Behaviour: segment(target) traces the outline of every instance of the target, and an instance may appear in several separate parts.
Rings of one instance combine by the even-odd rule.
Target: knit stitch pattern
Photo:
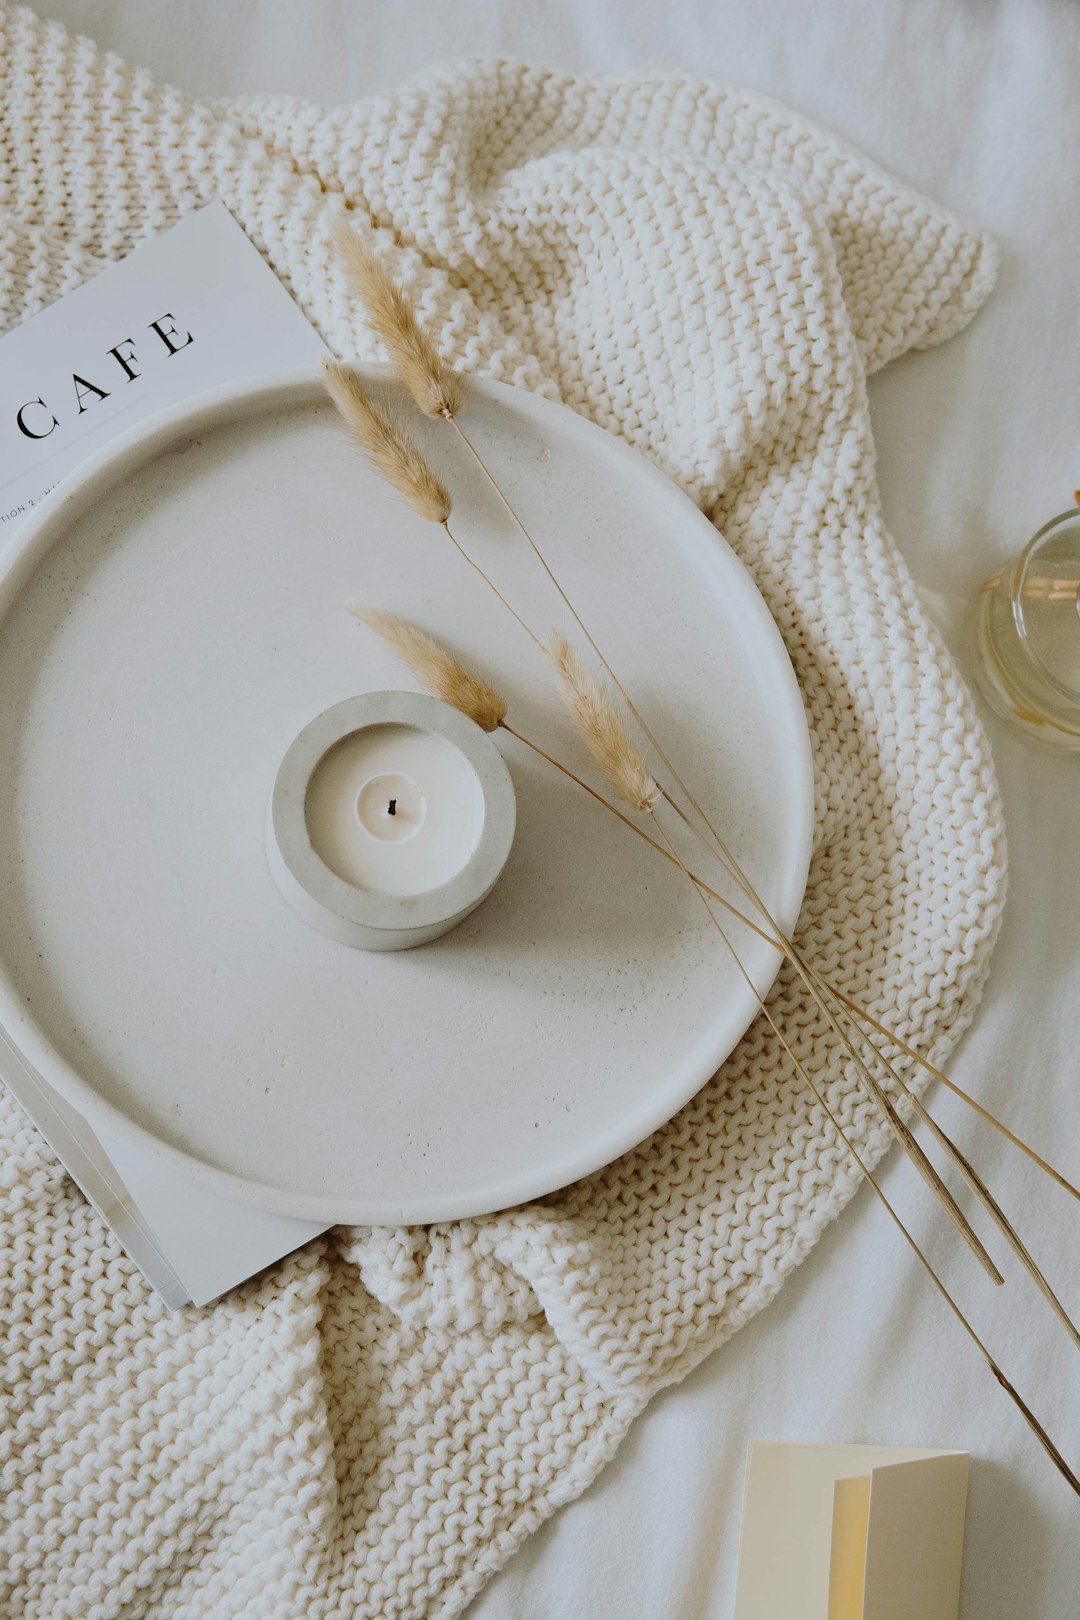
[[[637,446],[700,503],[753,573],[783,634],[806,700],[816,766],[816,844],[798,940],[815,965],[940,1061],[973,1015],[1004,901],[1004,835],[988,749],[970,700],[883,526],[875,486],[865,376],[908,349],[942,341],[965,325],[993,284],[991,245],[814,126],[756,95],[687,77],[588,79],[506,62],[455,68],[373,102],[330,110],[282,98],[200,106],[23,9],[0,9],[0,329],[22,320],[190,210],[220,196],[335,350],[374,358],[370,337],[333,261],[327,232],[343,208],[410,293],[435,341],[464,370],[556,397]],[[682,1376],[767,1302],[853,1192],[858,1175],[759,1019],[715,1078],[664,1128],[618,1162],[561,1193],[508,1213],[426,1229],[337,1229],[209,1308],[168,1315],[6,1094],[0,1095],[1,1614],[14,1620],[349,1620],[456,1615],[530,1530],[589,1484],[652,1394]],[[830,1085],[834,1107],[872,1160],[885,1137],[790,972],[779,975],[771,1010]]]

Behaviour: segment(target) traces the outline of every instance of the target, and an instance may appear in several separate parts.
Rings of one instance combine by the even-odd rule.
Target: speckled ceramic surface
[[[223,1191],[265,1207],[309,1218],[364,1222],[425,1221],[487,1211],[555,1189],[626,1150],[675,1112],[733,1048],[756,1008],[679,874],[511,738],[501,742],[517,790],[518,829],[508,866],[490,899],[442,941],[397,955],[363,954],[314,933],[283,904],[268,870],[262,834],[267,801],[284,748],[313,715],[360,691],[407,684],[390,655],[341,608],[357,597],[408,615],[451,642],[505,691],[517,727],[582,765],[540,659],[436,528],[421,523],[365,468],[312,379],[293,379],[193,406],[118,443],[46,503],[4,556],[0,582],[0,1019],[49,1080],[76,1104],[92,1089],[155,1155],[183,1154]],[[559,406],[488,384],[471,395],[470,424],[623,678],[775,909],[792,924],[804,889],[811,825],[811,763],[801,700],[780,639],[747,574],[694,505],[624,445]],[[456,526],[538,627],[569,626],[541,573],[450,435],[424,423],[417,432],[455,490]],[[743,953],[761,985],[773,976],[776,956],[747,939]]]

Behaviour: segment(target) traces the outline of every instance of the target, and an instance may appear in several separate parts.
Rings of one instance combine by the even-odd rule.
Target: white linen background
[[[992,233],[1004,249],[998,288],[970,329],[938,350],[900,360],[869,385],[885,519],[954,648],[963,605],[982,578],[1068,501],[1080,478],[1080,6],[1069,0],[799,0],[544,0],[302,0],[42,0],[36,8],[202,99],[280,91],[330,103],[383,91],[450,57],[502,54],[601,72],[688,69],[755,86],[841,134],[899,177]],[[469,1610],[475,1620],[720,1620],[732,1613],[744,1450],[751,1437],[954,1446],[973,1453],[961,1620],[1065,1620],[1080,1613],[1080,1520],[1075,1502],[864,1190],[770,1306],[680,1385],[655,1400],[591,1490],[547,1522]],[[1080,836],[1080,760],[1038,755],[988,718],[1009,822],[1011,894],[983,1008],[951,1067],[957,1078],[1075,1178],[1080,1174]],[[961,1260],[945,1267],[1018,1387],[1080,1468],[1080,1366],[1039,1297],[1019,1278],[991,1299]],[[1080,1209],[961,1106],[932,1091],[929,1100],[982,1170],[1076,1316],[1080,1311]],[[909,1210],[921,1201],[895,1163],[885,1179]]]

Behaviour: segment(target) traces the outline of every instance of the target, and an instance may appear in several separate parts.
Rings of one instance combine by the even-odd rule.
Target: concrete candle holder
[[[369,950],[403,950],[441,937],[472,912],[490,893],[509,857],[516,823],[516,803],[509,771],[493,740],[460,712],[422,693],[372,692],[343,701],[314,718],[291,743],[277,772],[267,818],[267,851],[271,870],[286,901],[305,922],[337,941]]]

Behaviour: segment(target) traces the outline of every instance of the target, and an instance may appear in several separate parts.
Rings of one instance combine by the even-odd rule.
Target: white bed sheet
[[[886,517],[926,595],[954,631],[958,609],[979,581],[1050,515],[1066,507],[1080,478],[1080,9],[1070,0],[816,0],[672,0],[663,6],[644,0],[414,0],[405,4],[303,0],[43,0],[38,8],[203,98],[281,90],[332,103],[394,86],[444,58],[499,53],[606,71],[685,67],[757,86],[845,135],[899,176],[990,229],[1005,249],[998,291],[970,330],[940,350],[906,359],[873,382],[871,396]],[[474,1620],[585,1616],[598,1620],[712,1620],[732,1613],[743,1455],[751,1437],[954,1445],[974,1454],[962,1603],[963,1620],[1069,1620],[1080,1613],[1080,1517],[1076,1504],[867,1194],[861,1194],[772,1306],[684,1382],[655,1401],[591,1491],[547,1523],[473,1605]],[[1012,896],[984,1007],[954,1066],[956,1077],[1080,1177],[1080,761],[1039,756],[991,722],[1009,822]],[[997,1295],[951,1258],[946,1268],[1011,1374],[1080,1467],[1080,1363],[1035,1293],[1019,1280]],[[940,1107],[1080,1314],[1080,1210],[959,1105]],[[920,1202],[896,1164],[887,1177],[907,1204]]]

